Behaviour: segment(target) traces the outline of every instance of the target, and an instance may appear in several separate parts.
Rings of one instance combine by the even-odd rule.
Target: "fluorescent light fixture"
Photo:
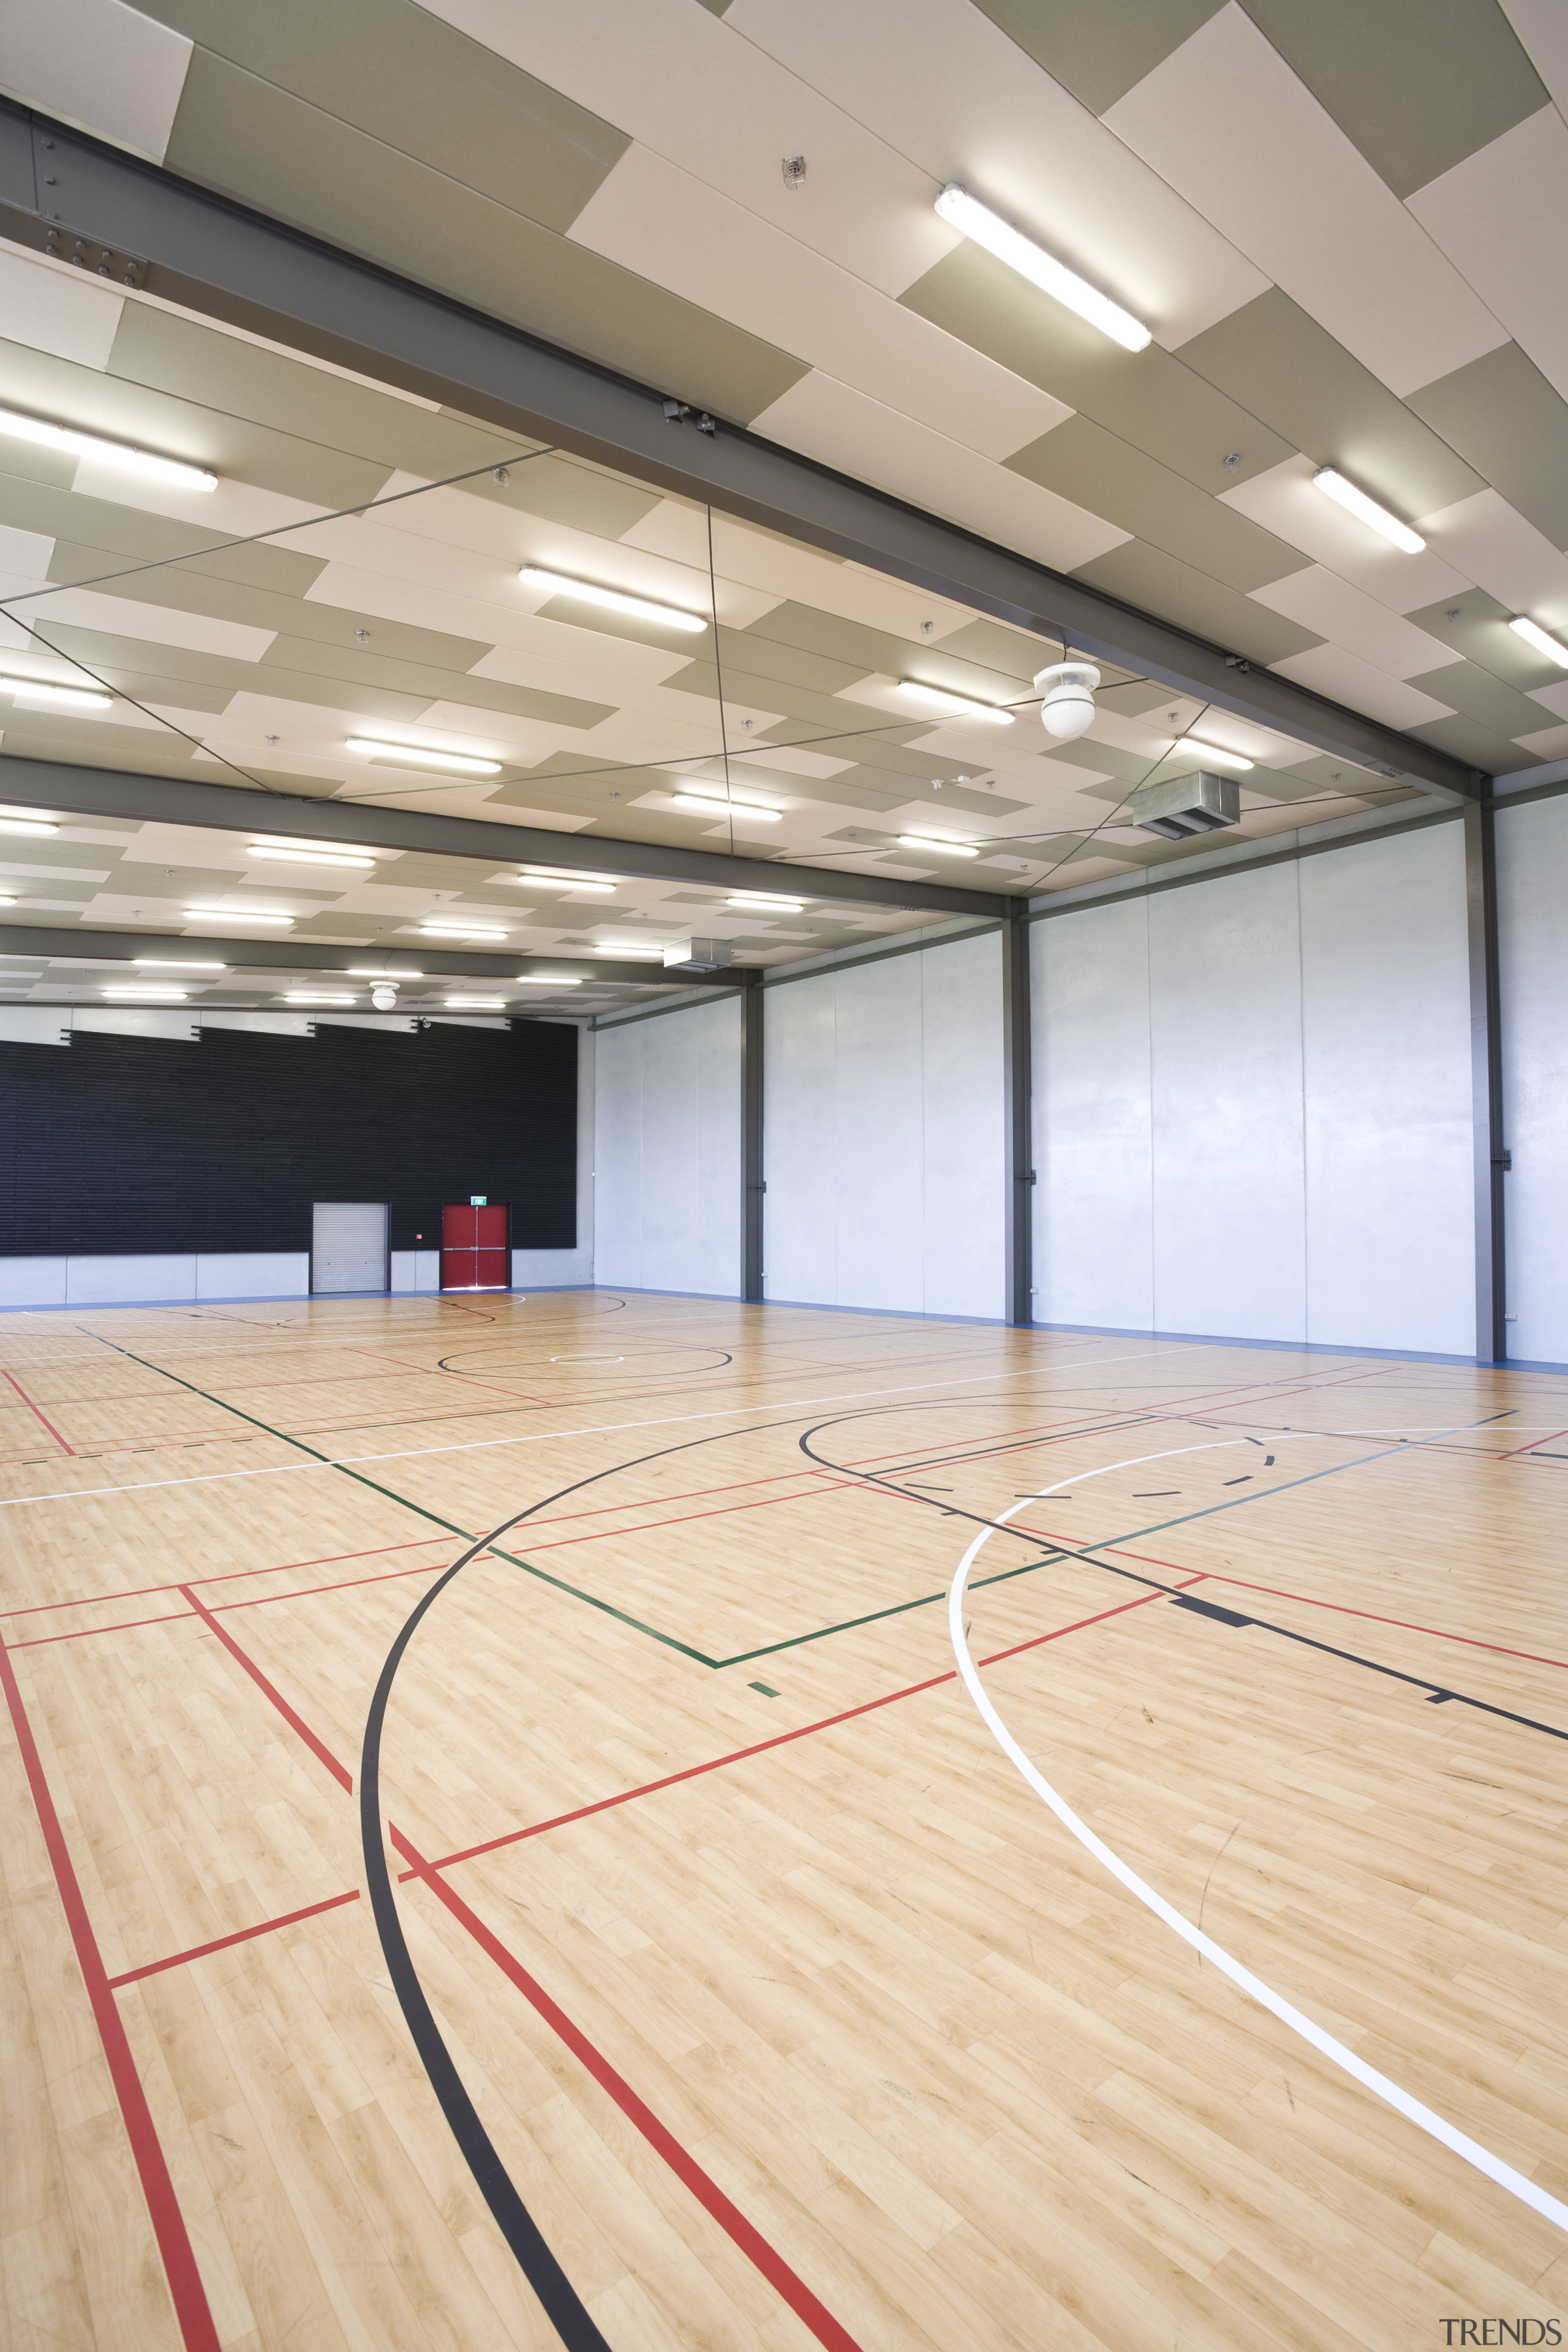
[[[428,748],[359,737],[346,738],[345,749],[373,758],[426,768],[446,768],[479,775],[500,774],[502,763],[491,760]]]
[[[1189,735],[1173,740],[1168,757],[1190,751],[1195,752],[1226,767],[1240,772],[1250,771],[1256,764],[1251,759]]]
[[[136,968],[160,968],[195,971],[224,971],[228,968],[224,962],[184,959],[142,957],[131,959]]]
[[[205,469],[68,427],[52,425],[9,409],[0,408],[0,435],[120,466],[142,474],[184,488],[211,492],[217,487],[217,478]]]
[[[611,958],[653,961],[662,953],[662,943],[651,942],[647,946],[614,945],[595,945],[593,951],[597,955]]]
[[[340,851],[251,843],[247,853],[248,858],[262,861],[279,861],[318,865],[342,869],[374,870],[375,863],[374,856]]]
[[[979,857],[979,849],[953,841],[938,839],[933,837],[900,835],[897,837],[900,846],[969,858]]]
[[[395,986],[406,980],[421,980],[426,976],[423,971],[411,969],[395,971],[386,971],[377,968],[347,967],[348,976],[364,977],[385,985]]]
[[[911,680],[899,680],[896,689],[900,694],[941,714],[999,724],[1014,724],[1014,714],[1010,711],[963,696]]]
[[[42,709],[109,709],[113,698],[110,693],[100,690],[76,688],[10,675],[0,677],[0,689],[23,705]]]
[[[1419,534],[1331,467],[1322,467],[1312,476],[1313,486],[1364,524],[1406,553],[1423,552],[1426,543]]]
[[[505,929],[473,925],[425,922],[419,925],[421,935],[433,939],[449,939],[462,940],[503,940],[509,936]]]
[[[1011,226],[955,182],[945,186],[936,202],[937,212],[952,226],[1131,352],[1144,350],[1152,341],[1151,331],[1131,315]]]
[[[186,920],[211,923],[240,922],[285,928],[292,926],[295,919],[290,915],[268,911],[226,908],[190,908],[185,910]]]
[[[1531,619],[1521,615],[1510,620],[1510,627],[1533,648],[1562,667],[1568,669],[1568,647]]]
[[[296,991],[289,992],[279,1001],[293,1004],[342,1006],[353,1005],[358,1000],[353,993],[331,993]]]
[[[716,814],[732,813],[745,817],[753,823],[774,824],[782,821],[781,813],[754,803],[697,791],[681,790],[671,793],[672,804],[680,808],[711,816]]]
[[[524,565],[519,576],[529,586],[661,624],[681,631],[695,633],[705,631],[709,624],[703,617],[637,596],[588,583],[536,566]]]
[[[103,988],[100,992],[107,1000],[128,1002],[185,1002],[189,993],[185,990],[150,983],[141,987],[126,986]]]
[[[15,896],[0,894],[0,905],[14,905],[17,903]]]
[[[444,1009],[452,1010],[500,1011],[505,1009],[506,999],[499,997],[451,997],[444,1001]]]
[[[517,982],[549,987],[570,987],[583,984],[581,976],[556,976],[533,973],[521,973],[514,976]]]
[[[52,822],[0,812],[0,833],[22,835],[34,838],[53,836],[58,833],[59,826]]]
[[[759,912],[781,912],[797,914],[805,912],[804,902],[767,894],[754,893],[735,893],[729,896],[727,903],[733,908]]]
[[[506,878],[521,887],[554,887],[576,894],[614,895],[616,886],[598,878],[559,872],[542,872],[525,870]]]

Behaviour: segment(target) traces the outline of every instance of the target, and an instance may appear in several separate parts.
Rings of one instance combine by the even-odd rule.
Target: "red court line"
[[[74,1455],[75,1451],[62,1434],[48,1420],[38,1406],[30,1399],[12,1374],[7,1370],[0,1374],[6,1381],[68,1455]]]
[[[84,1984],[98,2028],[163,2263],[186,2352],[219,2352],[219,2342],[185,2225],[121,2017],[118,2012],[5,1645],[0,1639],[0,1677]]]
[[[182,1585],[177,1588],[213,1633],[345,1790],[352,1794],[353,1784],[352,1778],[247,1654],[217,1622],[216,1618],[188,1586]]]
[[[118,1621],[114,1624],[77,1629],[65,1633],[11,1642],[8,1646],[16,1651],[27,1647],[47,1645],[163,1622],[186,1622],[191,1613],[188,1610],[162,1616],[132,1621]]]
[[[381,1556],[400,1549],[448,1544],[454,1539],[445,1535],[441,1538],[409,1539],[400,1543],[298,1562],[283,1563],[186,1580],[194,1585],[207,1585],[261,1575],[292,1572],[309,1566],[334,1564],[345,1559]],[[147,1597],[178,1589],[174,1583],[146,1588],[120,1589],[107,1593],[0,1611],[0,1618],[45,1613],[63,1609],[104,1605],[127,1598]]]
[[[360,1889],[355,1888],[209,1942],[123,1972],[107,1981],[112,1990],[185,1964],[359,1899]]]
[[[395,1826],[389,1825],[392,1841],[412,1867],[408,1875],[418,1876],[528,2000],[708,2213],[828,2352],[860,2352],[855,2338],[837,2322],[793,2269],[693,2158],[597,2048],[468,1906],[442,1880]]]
[[[822,1719],[598,1801],[447,1855],[422,1866],[429,1872],[438,1871],[581,1820],[814,1735],[956,1679],[956,1670],[950,1670]],[[1162,1592],[1150,1592],[991,1655],[979,1663],[988,1665],[1166,1597]],[[1188,1584],[1204,1580],[1201,1572],[1186,1578]],[[417,1873],[400,1873],[400,1883]]]
[[[1568,1430],[1560,1430],[1533,1437],[1528,1445],[1515,1448],[1497,1458],[1505,1460],[1516,1458],[1521,1454],[1525,1454],[1542,1445],[1551,1444],[1553,1440],[1568,1434]]]

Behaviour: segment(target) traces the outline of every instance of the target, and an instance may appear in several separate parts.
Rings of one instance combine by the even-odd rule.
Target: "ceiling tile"
[[[124,305],[124,297],[98,278],[65,266],[53,267],[10,248],[0,254],[0,314],[5,320],[8,334],[15,343],[100,371],[106,366]]]
[[[1270,664],[1311,646],[1317,634],[1268,611],[1247,596],[1154,547],[1131,540],[1110,553],[1079,567],[1076,576],[1118,598],[1175,621],[1221,646],[1260,664]]]
[[[1531,765],[1532,755],[1521,744],[1461,714],[1446,719],[1415,725],[1409,730],[1420,740],[1488,774],[1505,774]]]
[[[163,159],[191,55],[191,42],[153,20],[157,11],[112,4],[114,0],[51,0],[47,8],[18,7],[6,11],[5,86],[30,104],[158,162]]]
[[[1279,673],[1339,703],[1362,711],[1397,728],[1411,729],[1450,716],[1452,708],[1432,696],[1394,678],[1341,646],[1325,644],[1269,664]]]
[[[1104,120],[1261,269],[1395,393],[1431,381],[1505,340],[1501,327],[1239,6],[1232,0],[1110,110]]]
[[[1462,659],[1424,676],[1412,677],[1409,682],[1451,706],[1457,714],[1489,730],[1498,739],[1513,740],[1540,728],[1542,715],[1540,704],[1489,671]],[[1552,674],[1560,679],[1563,674],[1560,668]]]
[[[1557,0],[1500,0],[1500,5],[1541,78],[1560,109],[1568,111],[1568,16]]]
[[[1557,546],[1568,546],[1568,404],[1516,343],[1509,342],[1447,377],[1411,394],[1409,405],[1529,521]]]
[[[1396,678],[1409,678],[1447,661],[1458,671],[1467,665],[1443,643],[1331,572],[1314,564],[1285,579],[1253,591],[1256,600],[1301,624],[1331,643],[1356,653]],[[1442,688],[1433,686],[1432,692],[1441,698]]]
[[[1215,14],[1223,0],[1103,0],[1088,9],[1078,0],[975,0],[975,5],[1026,54],[1096,114],[1101,114]]]
[[[1395,194],[1405,198],[1513,127],[1546,103],[1547,93],[1496,0],[1244,0],[1247,12]]]
[[[1553,629],[1568,625],[1568,558],[1493,490],[1489,489],[1423,519],[1423,529],[1432,547],[1514,614],[1526,613]]]
[[[1298,457],[1223,497],[1223,500],[1394,613],[1407,613],[1417,605],[1467,592],[1471,584],[1466,576],[1428,551],[1413,557],[1371,531],[1313,487],[1313,460]]]
[[[1409,208],[1560,394],[1568,395],[1568,317],[1554,261],[1568,238],[1568,124],[1553,106],[1543,103],[1536,113],[1410,198]]]

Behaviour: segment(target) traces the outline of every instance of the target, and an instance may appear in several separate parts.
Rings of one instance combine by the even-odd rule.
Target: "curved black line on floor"
[[[515,2258],[569,2352],[610,2352],[519,2194],[472,2102],[427,2001],[402,1928],[385,1855],[379,1794],[380,1753],[385,1718],[397,1671],[414,1634],[434,1603],[460,1573],[501,1537],[560,1500],[634,1467],[734,1438],[799,1426],[798,1412],[774,1422],[714,1432],[605,1465],[524,1507],[470,1546],[415,1605],[387,1654],[368,1711],[360,1774],[362,1846],[372,1912],[392,1984],[416,2048],[456,2142]],[[1568,1733],[1274,1624],[1194,1601],[1174,1586],[1096,1557],[1092,1550],[1057,1544],[1055,1554],[1167,1595],[1173,1601],[1234,1626],[1251,1625],[1426,1691],[1433,1701],[1456,1701],[1563,1739]],[[809,1443],[826,1431],[900,1412],[995,1410],[995,1400],[925,1400],[871,1406],[816,1422],[796,1437],[799,1448],[816,1465],[1038,1549],[1040,1537],[898,1485],[895,1479],[834,1462]]]

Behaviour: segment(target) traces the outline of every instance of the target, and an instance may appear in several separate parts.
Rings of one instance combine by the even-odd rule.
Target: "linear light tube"
[[[936,200],[936,210],[950,224],[1128,351],[1139,352],[1149,346],[1152,334],[1144,325],[980,202],[959,184],[951,183]]]
[[[1190,750],[1198,752],[1222,765],[1242,772],[1250,771],[1256,764],[1251,759],[1189,735],[1176,740],[1172,745],[1170,756]]]
[[[503,940],[509,936],[506,930],[484,926],[452,924],[421,923],[419,927],[422,935],[431,939],[449,939],[462,940]]]
[[[910,680],[899,680],[896,690],[909,699],[920,702],[940,713],[997,724],[1014,724],[1013,712],[966,697]]]
[[[1364,524],[1406,553],[1423,552],[1427,542],[1416,532],[1331,467],[1322,467],[1312,476],[1313,486]]]
[[[136,1002],[143,1001],[164,1002],[185,1002],[190,992],[183,989],[148,984],[142,987],[105,987],[100,992],[105,998],[113,1001]]]
[[[295,919],[292,916],[268,911],[226,908],[189,908],[185,910],[186,920],[214,923],[242,922],[286,928],[292,927]]]
[[[571,893],[598,895],[614,895],[616,886],[601,880],[554,873],[542,874],[525,871],[506,878],[519,886],[535,887],[556,887]]]
[[[71,428],[52,425],[9,409],[0,409],[0,435],[113,464],[185,488],[211,492],[217,488],[217,476],[191,464],[162,457]]]
[[[106,692],[64,686],[12,675],[0,676],[0,689],[22,703],[42,708],[107,709],[111,707],[112,696]]]
[[[897,837],[899,845],[909,848],[928,851],[970,858],[979,857],[979,849],[955,842],[923,836],[909,836],[901,835]]]
[[[349,976],[365,977],[384,985],[395,986],[405,980],[421,980],[426,976],[422,970],[405,969],[395,971],[386,971],[379,968],[346,967]]]
[[[774,824],[782,821],[781,813],[753,803],[690,792],[682,791],[671,793],[672,805],[710,816],[716,813],[733,812],[757,823]]]
[[[17,901],[14,895],[7,895],[0,894],[0,904],[5,906],[15,905]]]
[[[727,903],[733,908],[757,912],[780,912],[797,914],[805,912],[804,902],[764,894],[737,893],[729,896]]]
[[[516,982],[551,987],[570,987],[583,984],[581,976],[555,976],[532,973],[521,973],[514,976]]]
[[[661,951],[658,943],[650,943],[648,947],[618,945],[595,945],[592,951],[597,955],[611,958],[653,961],[656,953]]]
[[[360,737],[351,737],[345,740],[345,749],[370,757],[427,768],[441,767],[480,775],[493,775],[500,772],[502,763],[491,760],[412,745],[389,742]]]
[[[59,825],[51,822],[0,814],[0,832],[37,838],[53,836],[59,832]]]
[[[1568,648],[1534,621],[1525,616],[1510,619],[1510,627],[1533,648],[1563,667],[1568,668]]]
[[[583,582],[535,566],[522,566],[519,576],[525,584],[669,626],[681,631],[696,633],[705,631],[709,624],[703,617],[643,598]]]
[[[519,878],[562,881],[592,886],[598,888],[612,889],[616,886],[605,880],[599,872],[526,866],[520,870]]]
[[[131,959],[135,968],[163,968],[194,971],[225,971],[228,967],[224,962],[185,959],[142,957]]]
[[[310,849],[251,843],[247,850],[247,857],[257,860],[295,862],[364,871],[374,869],[374,857],[332,850]]]
[[[310,992],[290,992],[277,1001],[296,1004],[345,1006],[353,1004],[357,1000],[356,995],[350,993],[324,993]]]
[[[459,1009],[497,1011],[505,1009],[506,1000],[499,997],[454,997],[444,1000],[444,1009],[452,1010]]]

